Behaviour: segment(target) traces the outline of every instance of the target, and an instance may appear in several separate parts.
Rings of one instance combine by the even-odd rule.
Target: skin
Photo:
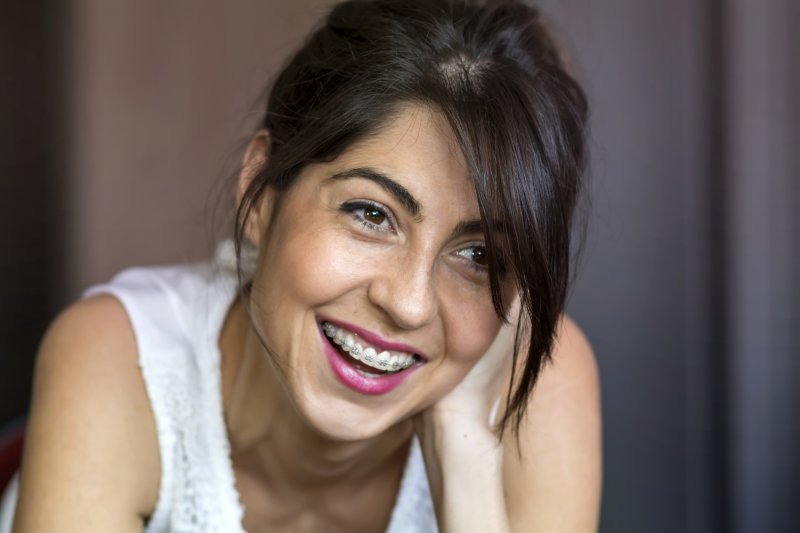
[[[441,531],[594,531],[597,526],[600,486],[600,425],[597,371],[591,349],[577,327],[565,317],[558,330],[554,364],[543,369],[517,442],[510,433],[501,444],[487,422],[492,406],[504,396],[510,362],[510,331],[493,312],[487,274],[480,267],[481,232],[453,234],[459,223],[480,218],[462,156],[442,118],[422,107],[408,107],[374,136],[355,145],[332,163],[307,166],[279,203],[269,189],[247,223],[246,235],[261,251],[250,299],[232,304],[221,333],[223,395],[237,486],[246,510],[244,525],[248,531],[381,531],[388,524],[412,433],[420,437]],[[120,303],[103,295],[75,304],[56,321],[47,335],[38,360],[33,406],[15,531],[139,531],[157,501],[160,468],[154,423],[136,361],[135,339]],[[348,321],[425,354],[428,360],[398,388],[379,396],[366,396],[346,388],[334,377],[321,351],[320,316]],[[331,179],[336,174],[363,167],[373,168],[405,188],[420,205],[416,214],[378,183],[362,177]],[[250,144],[240,178],[240,194],[268,157],[269,135],[262,131]],[[356,202],[365,200],[377,204],[366,208]]]

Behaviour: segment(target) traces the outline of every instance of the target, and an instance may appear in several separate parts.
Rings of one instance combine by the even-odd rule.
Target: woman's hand
[[[416,418],[416,429],[421,442],[440,531],[485,531],[588,532],[597,530],[601,481],[601,446],[599,384],[596,363],[589,343],[574,323],[566,317],[559,323],[554,344],[553,363],[543,367],[519,432],[505,437],[501,445],[488,420],[494,402],[501,401],[498,420],[502,412],[510,368],[515,324],[504,326],[486,355],[451,393]]]
[[[520,306],[516,298],[508,315],[512,318],[508,324],[502,325],[497,335],[487,351],[458,385],[431,408],[434,420],[439,419],[446,420],[449,427],[457,420],[464,423],[471,423],[490,431],[497,417],[500,404],[507,393],[511,369],[515,335],[519,319]]]
[[[503,325],[488,350],[458,385],[436,404],[416,417],[415,426],[422,448],[440,531],[486,531],[501,532],[510,530],[503,490],[502,467],[502,449],[492,425],[494,421],[492,411],[498,407],[507,390],[517,321],[516,317],[510,324]],[[519,305],[515,302],[508,316],[519,317]]]

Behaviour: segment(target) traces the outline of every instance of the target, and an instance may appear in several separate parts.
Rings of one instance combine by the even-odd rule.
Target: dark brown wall
[[[799,187],[798,77],[800,73],[799,7],[794,0],[673,0],[668,2],[556,0],[545,2],[565,31],[590,92],[593,108],[592,224],[585,259],[570,308],[595,345],[602,376],[605,432],[605,483],[602,530],[610,532],[798,531],[800,422],[797,416],[800,342],[798,304],[800,300]]]
[[[33,358],[40,337],[55,308],[52,297],[54,287],[49,268],[56,259],[56,223],[58,206],[55,174],[61,152],[57,90],[60,85],[57,46],[61,28],[55,7],[47,0],[4,2],[0,25],[0,430],[5,422],[26,412]]]

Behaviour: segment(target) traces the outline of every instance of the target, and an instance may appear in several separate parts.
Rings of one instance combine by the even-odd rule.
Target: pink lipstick
[[[367,395],[378,395],[385,394],[395,389],[407,379],[421,366],[419,362],[402,371],[371,375],[356,368],[357,361],[335,347],[320,326],[319,331],[323,351],[334,374],[341,383],[352,390]],[[337,321],[336,322],[325,319],[323,320],[356,334],[365,341],[384,350],[400,351],[413,354],[417,353],[413,347],[384,340],[378,336],[357,327]]]

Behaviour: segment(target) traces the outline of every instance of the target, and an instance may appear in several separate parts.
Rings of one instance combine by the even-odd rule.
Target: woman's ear
[[[271,145],[271,137],[268,130],[262,129],[252,138],[246,150],[238,178],[236,196],[237,211],[241,206],[246,192],[255,178],[267,164]],[[258,248],[263,228],[263,223],[267,218],[269,191],[264,191],[256,205],[249,206],[244,231],[244,237],[252,244]]]

